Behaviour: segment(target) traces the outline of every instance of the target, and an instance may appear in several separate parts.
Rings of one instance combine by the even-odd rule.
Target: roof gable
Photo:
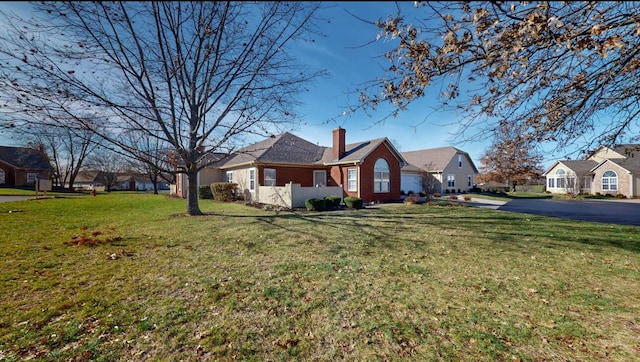
[[[390,151],[403,165],[408,163],[402,155],[392,144],[386,137],[376,139],[355,143],[345,145],[345,151],[341,158],[337,160],[333,160],[333,148],[327,148],[324,153],[323,160],[325,164],[335,164],[357,162],[361,163],[376,149],[381,146],[387,147]]]
[[[286,132],[279,135],[271,137],[238,150],[234,157],[224,164],[223,167],[228,167],[253,162],[277,163],[312,164],[321,161],[326,148],[312,143],[290,133]]]
[[[562,161],[557,161],[546,171],[541,175],[545,176],[548,174],[559,165],[562,165],[568,169],[579,175],[582,175],[592,173],[592,169],[597,166],[598,162],[591,160],[560,160]]]
[[[606,159],[602,161],[592,168],[590,172],[596,172],[596,170],[602,167],[608,163],[612,163],[622,168],[628,172],[634,174],[640,174],[640,157],[628,157],[630,158],[622,159],[617,158],[615,159]]]
[[[44,154],[36,149],[20,147],[16,147],[0,146],[0,160],[16,168],[25,169],[34,169],[45,170],[50,169],[49,163]]]
[[[444,147],[411,151],[403,152],[402,155],[408,162],[419,169],[426,170],[428,167],[430,172],[442,172],[447,167],[457,154],[464,155],[476,173],[479,172],[468,153],[451,146]]]

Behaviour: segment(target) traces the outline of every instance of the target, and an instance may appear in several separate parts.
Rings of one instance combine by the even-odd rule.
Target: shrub
[[[220,201],[231,201],[236,200],[238,193],[238,184],[234,183],[224,182],[218,182],[210,184],[210,192],[212,192],[214,199]]]
[[[622,194],[619,193],[614,196],[618,199],[626,199],[626,196]]]
[[[363,206],[363,201],[361,198],[357,197],[346,197],[344,200],[345,204],[347,208],[357,209],[361,209]]]
[[[326,202],[324,198],[311,198],[305,200],[305,206],[307,210],[312,211],[324,211],[326,206]]]
[[[328,209],[329,208],[335,209],[340,207],[341,199],[341,197],[336,195],[330,195],[326,197],[325,198],[325,205]]]
[[[417,194],[410,194],[404,201],[405,204],[417,204],[419,200],[419,195]]]
[[[441,194],[437,192],[435,193],[433,193],[433,197],[436,198],[440,198],[441,196]]]
[[[203,185],[204,186],[199,186],[198,190],[198,194],[200,199],[213,199],[213,197],[211,189],[209,186]]]
[[[456,200],[459,198],[455,195],[452,195],[448,197],[450,198],[448,199],[452,200]]]
[[[469,196],[464,196],[464,200],[467,201],[471,201],[471,197]]]

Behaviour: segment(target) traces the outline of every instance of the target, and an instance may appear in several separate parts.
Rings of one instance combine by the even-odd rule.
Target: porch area
[[[298,208],[305,207],[305,200],[312,198],[322,198],[333,195],[343,197],[343,191],[342,186],[327,186],[303,187],[299,184],[289,183],[284,186],[259,186],[256,195],[256,202],[289,208]]]

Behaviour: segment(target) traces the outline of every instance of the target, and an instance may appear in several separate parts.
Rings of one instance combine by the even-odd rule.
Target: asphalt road
[[[622,200],[618,201],[608,200],[560,200],[538,199],[514,199],[497,208],[497,210],[524,213],[568,219],[607,223],[611,224],[630,225],[640,226],[640,204],[639,200]]]

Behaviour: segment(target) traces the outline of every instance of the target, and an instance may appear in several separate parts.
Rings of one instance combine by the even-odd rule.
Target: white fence
[[[343,190],[341,186],[328,186],[306,187],[302,187],[298,184],[289,183],[284,186],[260,186],[258,192],[258,202],[261,203],[275,205],[290,208],[297,208],[305,206],[305,200],[312,198],[323,198],[330,195],[343,196]]]

